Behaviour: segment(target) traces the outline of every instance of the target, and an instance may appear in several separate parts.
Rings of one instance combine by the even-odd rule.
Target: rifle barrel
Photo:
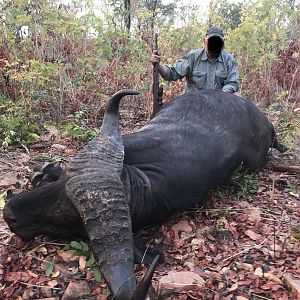
[[[152,117],[159,111],[162,105],[162,93],[161,88],[159,86],[159,80],[158,67],[158,63],[154,63],[153,66],[153,84],[152,88],[153,98],[153,106]],[[158,35],[159,34],[155,33],[154,38],[154,43],[153,52],[159,53],[158,52]]]

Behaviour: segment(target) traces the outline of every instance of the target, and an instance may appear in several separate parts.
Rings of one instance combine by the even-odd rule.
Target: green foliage
[[[252,193],[256,193],[258,188],[259,184],[255,176],[256,175],[252,173],[242,172],[243,173],[238,173],[232,177],[231,189],[238,199]]]
[[[84,141],[86,142],[89,141],[94,138],[97,133],[97,130],[89,129],[87,129],[78,125],[74,124],[65,124],[67,125],[62,125],[62,129],[66,132],[71,136],[77,140]]]
[[[101,277],[100,268],[98,266],[94,265],[93,267],[92,265],[92,270],[94,277],[97,282],[100,282],[101,281]]]
[[[179,59],[186,53],[192,50],[192,49],[196,49],[202,47],[203,43],[203,38],[207,27],[199,25],[194,19],[194,22],[190,24],[190,26],[186,28],[174,28],[172,27],[165,31],[161,35],[161,39],[167,46],[163,51],[164,56],[166,56],[168,63],[172,63]]]
[[[47,263],[45,271],[45,275],[48,276],[49,276],[53,273],[54,267],[54,260],[52,259],[51,261]]]
[[[261,102],[269,103],[275,98],[276,84],[270,71],[271,66],[276,62],[279,50],[287,48],[289,42],[290,32],[293,28],[294,12],[285,0],[276,1],[272,0],[258,0],[246,2],[242,8],[241,23],[233,30],[227,31],[226,46],[229,51],[235,55],[238,63],[241,76],[241,80],[242,94],[249,98],[256,99]]]
[[[66,132],[72,137],[79,141],[83,141],[86,142],[94,138],[99,131],[98,129],[93,129],[89,128],[86,124],[87,112],[86,110],[78,110],[73,116],[73,122],[66,124],[61,126],[62,130]]]
[[[274,102],[269,108],[269,113],[273,115],[276,119],[276,122],[279,128],[279,133],[280,141],[289,148],[293,150],[294,142],[298,136],[300,138],[300,118],[297,113],[297,109],[293,111],[289,111],[284,100],[288,93],[284,92],[278,95],[278,102]]]
[[[223,1],[221,5],[219,6],[218,11],[218,15],[223,18],[223,25],[226,31],[231,30],[233,30],[239,26],[241,22],[242,12],[242,4],[240,3],[230,3],[226,1]]]
[[[217,211],[219,219],[220,218],[228,218],[230,215],[231,214],[228,208],[224,208],[222,209],[218,209]]]
[[[291,147],[293,146],[293,142],[296,136],[300,136],[300,118],[295,116],[292,112],[284,112],[279,115],[278,122],[279,126],[281,126],[280,136],[282,141],[286,146]]]
[[[296,225],[291,225],[291,235],[296,239],[300,240],[300,228],[298,224],[298,226]]]
[[[150,115],[150,98],[147,93],[151,90],[151,75],[149,71],[149,56],[154,32],[159,31],[159,48],[165,63],[172,64],[188,51],[202,46],[202,40],[209,25],[222,25],[226,31],[226,47],[237,59],[241,75],[242,93],[258,99],[267,90],[283,92],[275,86],[267,88],[266,83],[275,84],[269,71],[273,62],[278,59],[278,50],[286,48],[288,40],[295,37],[297,23],[296,6],[287,1],[264,0],[246,1],[238,3],[210,1],[210,10],[206,13],[199,7],[191,5],[183,5],[181,1],[174,3],[166,4],[161,1],[141,1],[131,2],[130,12],[127,6],[129,2],[105,0],[100,3],[93,0],[79,0],[65,5],[58,0],[50,1],[7,0],[1,5],[2,21],[0,25],[0,88],[7,101],[1,104],[0,137],[2,147],[17,141],[32,143],[43,128],[42,123],[50,121],[62,125],[62,129],[77,139],[86,141],[93,137],[97,131],[91,128],[97,128],[99,116],[109,96],[121,88],[135,88],[145,91],[145,98],[141,108]],[[126,29],[128,12],[131,18],[131,28],[129,33]],[[76,119],[76,113],[84,110],[85,114],[81,120]],[[172,89],[173,85],[164,82],[165,90]],[[262,97],[275,98],[268,93]],[[68,119],[71,114],[75,120]],[[137,103],[139,109],[142,103]]]
[[[71,241],[70,244],[66,245],[63,250],[75,250],[81,255],[88,256],[89,254],[89,249],[88,245],[84,242],[80,241],[80,242],[75,241]]]
[[[254,194],[256,193],[259,186],[259,183],[255,175],[256,174],[245,172],[247,171],[242,171],[244,172],[236,172],[236,173],[232,175],[231,179],[227,184],[220,186],[217,188],[217,192],[223,197],[228,197],[228,195],[233,196],[239,199],[246,196],[250,194]],[[230,210],[226,209],[222,210],[217,210],[219,218],[225,218],[230,214],[231,214]]]
[[[212,209],[211,211],[214,215],[216,218],[215,217],[214,229],[214,233],[220,237],[221,238],[225,239],[229,237],[230,235],[228,228],[229,223],[228,220],[236,213],[229,208],[224,208],[222,209]]]
[[[226,225],[228,224],[228,220],[224,217],[221,217],[217,219],[215,226],[215,230],[219,233],[223,232],[227,232]]]
[[[34,122],[34,118],[28,119],[26,112],[22,107],[18,105],[11,102],[5,102],[0,100],[0,147],[6,147],[16,142],[24,144],[28,144],[33,143],[40,137],[36,132],[38,131],[38,126]]]
[[[75,250],[77,254],[81,256],[85,256],[87,259],[85,267],[93,269],[92,270],[93,274],[96,281],[99,282],[101,281],[101,276],[100,269],[96,262],[94,257],[89,247],[85,242],[81,241],[79,242],[75,241],[71,241],[70,243],[66,245],[63,249],[64,251],[71,250]]]
[[[242,15],[242,22],[233,30],[228,32],[228,37],[226,43],[228,49],[238,56],[243,65],[251,67],[252,74],[259,71],[262,66],[275,60],[277,56],[278,50],[283,48],[287,43],[287,37],[288,31],[286,26],[290,15],[292,13],[286,1],[282,0],[278,1],[270,0],[262,0],[247,3],[244,5]]]

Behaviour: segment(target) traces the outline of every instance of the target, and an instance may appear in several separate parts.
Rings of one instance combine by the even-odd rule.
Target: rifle
[[[153,84],[152,88],[153,98],[153,107],[152,116],[150,117],[154,117],[161,108],[163,105],[162,97],[163,93],[163,88],[162,86],[163,85],[159,86],[159,78],[158,67],[158,63],[154,63],[153,66]],[[155,33],[154,38],[154,47],[151,48],[153,48],[152,51],[158,53],[158,35],[159,34]]]

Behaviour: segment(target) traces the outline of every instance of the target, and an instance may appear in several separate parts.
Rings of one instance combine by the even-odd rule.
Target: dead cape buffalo
[[[158,259],[153,262],[141,284],[137,288],[134,276],[133,232],[146,225],[160,223],[176,211],[191,207],[204,199],[209,189],[228,180],[232,173],[242,165],[244,169],[255,171],[263,166],[269,148],[274,147],[283,153],[284,147],[277,142],[273,127],[266,117],[251,101],[216,90],[200,91],[183,95],[166,104],[156,116],[137,132],[121,136],[119,126],[119,103],[123,96],[139,94],[133,90],[121,90],[110,98],[105,114],[100,134],[86,145],[69,163],[66,169],[61,175],[54,174],[55,168],[50,169],[48,179],[39,187],[29,192],[24,192],[14,196],[9,200],[4,209],[4,217],[12,232],[27,240],[41,234],[64,238],[74,236],[88,236],[96,260],[113,293],[116,300],[144,300]]]

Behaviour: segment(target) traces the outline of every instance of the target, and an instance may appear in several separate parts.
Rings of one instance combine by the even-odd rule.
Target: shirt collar
[[[208,57],[206,52],[204,48],[203,49],[201,57],[201,60],[204,61],[208,60]],[[221,53],[217,59],[217,61],[223,62],[224,61],[223,56],[223,51],[225,50],[222,50]]]

